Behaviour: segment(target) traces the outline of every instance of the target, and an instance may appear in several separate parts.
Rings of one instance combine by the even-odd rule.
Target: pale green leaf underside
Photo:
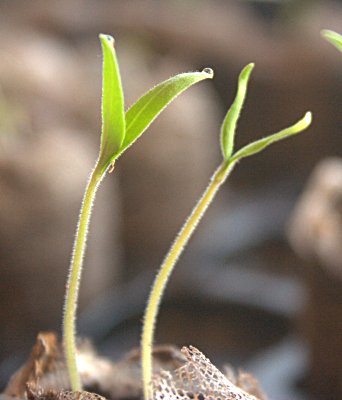
[[[234,141],[236,129],[237,122],[239,118],[246,96],[248,83],[251,73],[254,67],[254,63],[250,63],[242,70],[239,76],[237,93],[233,103],[229,109],[226,115],[221,128],[221,133],[220,137],[221,143],[221,149],[224,159],[227,160],[231,157],[234,147]]]
[[[322,30],[321,32],[322,36],[328,40],[331,43],[340,51],[342,52],[342,35],[330,30]]]
[[[293,125],[274,134],[256,141],[247,145],[238,151],[231,157],[230,162],[236,162],[243,158],[253,155],[260,152],[266,148],[270,145],[276,142],[298,133],[306,129],[310,125],[312,120],[312,116],[311,112],[307,112],[302,119]]]
[[[114,47],[114,40],[110,35],[100,34],[99,37],[102,45],[103,57],[103,72],[102,95],[102,131],[100,152],[99,163],[99,167],[105,169],[111,162],[115,154],[119,151],[125,136],[125,124],[124,99],[122,85],[116,54]]]
[[[116,156],[116,158],[124,152],[132,143],[136,141],[149,126],[165,107],[181,93],[194,84],[202,80],[214,77],[213,76],[213,71],[207,68],[200,72],[194,72],[179,74],[159,84],[146,93],[134,104],[126,111],[126,132],[124,140],[119,152]]]

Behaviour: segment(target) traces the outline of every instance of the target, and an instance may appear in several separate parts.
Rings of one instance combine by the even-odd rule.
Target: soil
[[[115,363],[98,355],[90,343],[84,340],[78,344],[78,361],[81,377],[85,390],[81,392],[71,392],[61,345],[54,333],[40,333],[32,349],[30,357],[24,364],[11,378],[3,394],[0,394],[0,400],[26,399],[31,400],[102,400],[106,398],[113,400],[139,400],[143,398],[141,385],[140,354],[139,350],[132,350],[121,360]],[[200,351],[193,347],[185,348],[181,351],[173,346],[166,345],[154,347],[154,370],[153,389],[155,399],[176,398],[181,400],[207,398],[209,392],[212,400],[221,399],[262,400],[266,399],[255,378],[251,375],[241,371],[236,376],[231,368],[227,367],[225,375],[218,371]]]

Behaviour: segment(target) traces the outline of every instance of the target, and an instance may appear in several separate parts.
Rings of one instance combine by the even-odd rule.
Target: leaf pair
[[[200,72],[183,73],[169,79],[157,85],[146,93],[125,112],[124,107],[124,98],[119,68],[114,45],[114,40],[110,35],[99,34],[103,52],[103,82],[102,105],[102,128],[100,154],[97,166],[103,174],[112,163],[130,146],[138,139],[165,107],[181,93],[194,84],[204,79],[213,78],[213,71],[207,68]],[[302,119],[295,124],[277,133],[249,144],[233,154],[236,126],[246,97],[248,82],[255,64],[251,63],[244,68],[239,76],[237,93],[234,101],[227,113],[221,128],[221,148],[224,160],[228,162],[238,161],[242,158],[258,153],[273,143],[300,132],[310,125],[312,116],[310,112],[306,113]],[[342,40],[340,35],[330,31],[324,31],[324,35],[332,41],[342,50]]]
[[[221,129],[221,149],[223,157],[227,165],[233,163],[237,162],[241,159],[257,153],[263,150],[273,143],[298,133],[305,129],[310,125],[312,118],[311,112],[307,112],[302,119],[293,125],[274,134],[250,143],[234,153],[234,142],[237,123],[246,97],[248,84],[251,73],[254,67],[254,63],[249,63],[240,73],[238,81],[238,87],[236,96],[224,119]]]
[[[114,44],[114,39],[108,35],[100,34],[99,37],[102,45],[103,55],[103,81],[102,104],[102,128],[100,154],[98,162],[98,166],[103,174],[110,164],[118,158],[132,143],[136,141],[166,106],[187,88],[204,79],[213,78],[213,71],[207,68],[200,72],[193,72],[180,74],[165,81],[159,84],[147,92],[134,104],[125,113],[124,108],[124,98],[119,69]]]

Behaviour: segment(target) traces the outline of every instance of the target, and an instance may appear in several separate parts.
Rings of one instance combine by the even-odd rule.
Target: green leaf
[[[250,63],[242,70],[239,76],[237,93],[233,103],[229,109],[222,124],[220,137],[221,143],[221,148],[224,159],[227,160],[231,157],[233,151],[235,134],[237,122],[239,118],[245,99],[247,92],[247,88],[250,75],[254,67],[254,63]]]
[[[307,112],[302,119],[293,125],[279,132],[256,141],[247,145],[238,151],[231,157],[230,162],[236,162],[243,158],[247,157],[260,152],[266,148],[270,145],[276,142],[298,133],[306,129],[310,125],[312,120],[312,116],[311,112]]]
[[[116,54],[114,47],[114,41],[113,37],[101,33],[99,36],[102,46],[103,56],[103,72],[102,95],[102,129],[100,153],[98,166],[101,170],[105,170],[113,160],[115,155],[119,150],[124,139],[125,133],[125,124],[124,99],[119,69]]]
[[[117,157],[125,151],[132,143],[136,141],[149,126],[165,107],[181,93],[194,84],[205,79],[213,78],[213,72],[210,68],[206,68],[201,72],[194,72],[179,74],[157,85],[146,93],[134,104],[130,107],[126,113],[126,133],[124,141]]]
[[[323,37],[331,43],[339,50],[342,52],[342,35],[330,30],[322,30],[321,33]]]

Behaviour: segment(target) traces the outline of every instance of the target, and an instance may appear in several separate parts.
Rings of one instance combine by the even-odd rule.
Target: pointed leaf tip
[[[106,42],[115,44],[114,43],[114,39],[111,35],[107,34],[105,34],[101,33],[100,35],[99,33],[99,38],[101,42]]]
[[[312,121],[312,112],[309,111],[304,115],[303,122],[305,124],[305,128],[302,129],[304,129],[310,125]]]
[[[239,117],[246,97],[247,91],[248,82],[252,71],[254,67],[254,63],[250,63],[242,69],[239,75],[238,82],[238,86],[236,96],[224,119],[221,129],[220,139],[223,158],[227,161],[231,156],[234,149],[234,144],[236,128]]]
[[[247,76],[248,78],[254,68],[255,67],[255,63],[250,63],[244,67],[240,74],[240,77],[245,77]]]
[[[325,29],[321,31],[321,35],[328,41],[335,46],[338,50],[342,52],[342,35],[341,35],[334,31]]]
[[[202,73],[206,73],[208,76],[209,74],[208,78],[211,79],[214,77],[214,72],[212,68],[207,67],[203,69],[202,72]]]

